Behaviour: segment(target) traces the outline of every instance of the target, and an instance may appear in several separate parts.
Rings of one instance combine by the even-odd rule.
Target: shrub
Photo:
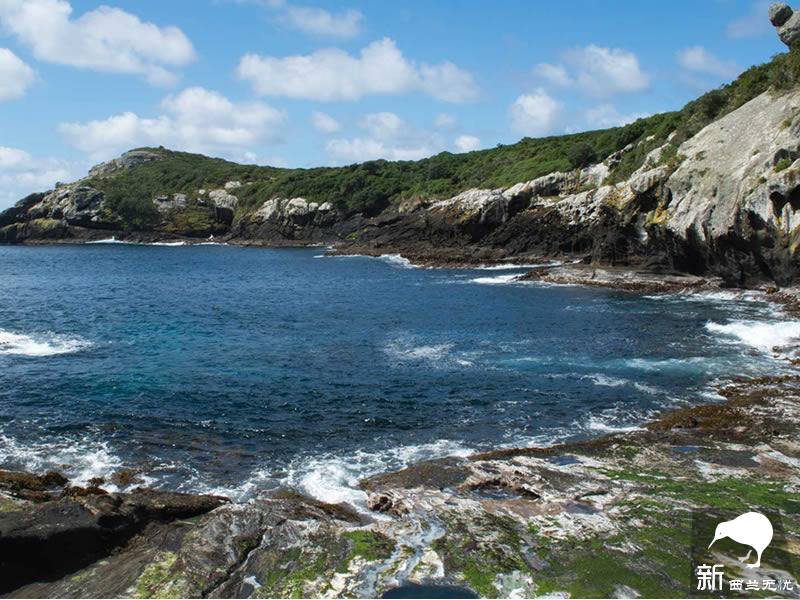
[[[597,158],[597,154],[594,148],[588,142],[580,142],[569,147],[566,153],[568,161],[573,168],[583,168],[595,162]]]

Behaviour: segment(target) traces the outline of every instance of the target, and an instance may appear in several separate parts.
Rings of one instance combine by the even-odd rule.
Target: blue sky
[[[337,165],[375,158],[414,159],[446,150],[457,152],[514,142],[520,138],[613,126],[640,116],[673,109],[784,49],[768,22],[764,0],[724,0],[655,2],[418,0],[400,2],[347,0],[117,0],[103,4],[87,0],[0,0],[0,209],[26,194],[83,175],[89,166],[137,145],[162,145],[250,162],[287,166]]]

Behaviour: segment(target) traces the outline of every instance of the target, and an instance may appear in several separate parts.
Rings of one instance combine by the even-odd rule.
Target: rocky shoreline
[[[780,519],[781,532],[758,569],[743,571],[734,549],[716,549],[707,559],[727,565],[729,573],[794,580],[800,560],[800,375],[734,381],[720,388],[721,403],[675,409],[637,430],[543,448],[504,449],[461,458],[432,460],[361,481],[370,510],[322,503],[287,489],[237,505],[222,498],[137,489],[116,493],[105,492],[100,481],[87,488],[71,487],[63,476],[0,472],[0,579],[5,597],[372,597],[405,584],[456,586],[486,597],[522,597],[563,592],[582,597],[634,596],[673,597],[689,594],[694,514],[757,510]],[[797,598],[797,584],[783,595]]]

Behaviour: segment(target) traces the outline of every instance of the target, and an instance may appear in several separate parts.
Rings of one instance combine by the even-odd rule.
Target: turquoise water
[[[751,294],[649,297],[607,290],[508,282],[511,275],[525,270],[435,270],[411,268],[400,258],[321,257],[322,249],[267,250],[217,246],[167,247],[113,244],[101,245],[0,248],[0,465],[15,468],[61,468],[80,481],[124,467],[138,469],[147,484],[197,491],[216,490],[242,499],[261,489],[290,485],[327,500],[358,500],[357,478],[424,458],[503,446],[541,444],[635,427],[661,408],[715,399],[714,384],[736,375],[772,373],[785,368],[771,348],[800,336],[799,325]]]

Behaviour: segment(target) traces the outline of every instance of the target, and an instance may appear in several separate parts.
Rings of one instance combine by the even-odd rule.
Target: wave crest
[[[15,355],[33,357],[42,357],[72,353],[90,347],[91,343],[79,337],[68,337],[48,332],[40,334],[30,335],[21,334],[8,331],[0,330],[0,355]]]

